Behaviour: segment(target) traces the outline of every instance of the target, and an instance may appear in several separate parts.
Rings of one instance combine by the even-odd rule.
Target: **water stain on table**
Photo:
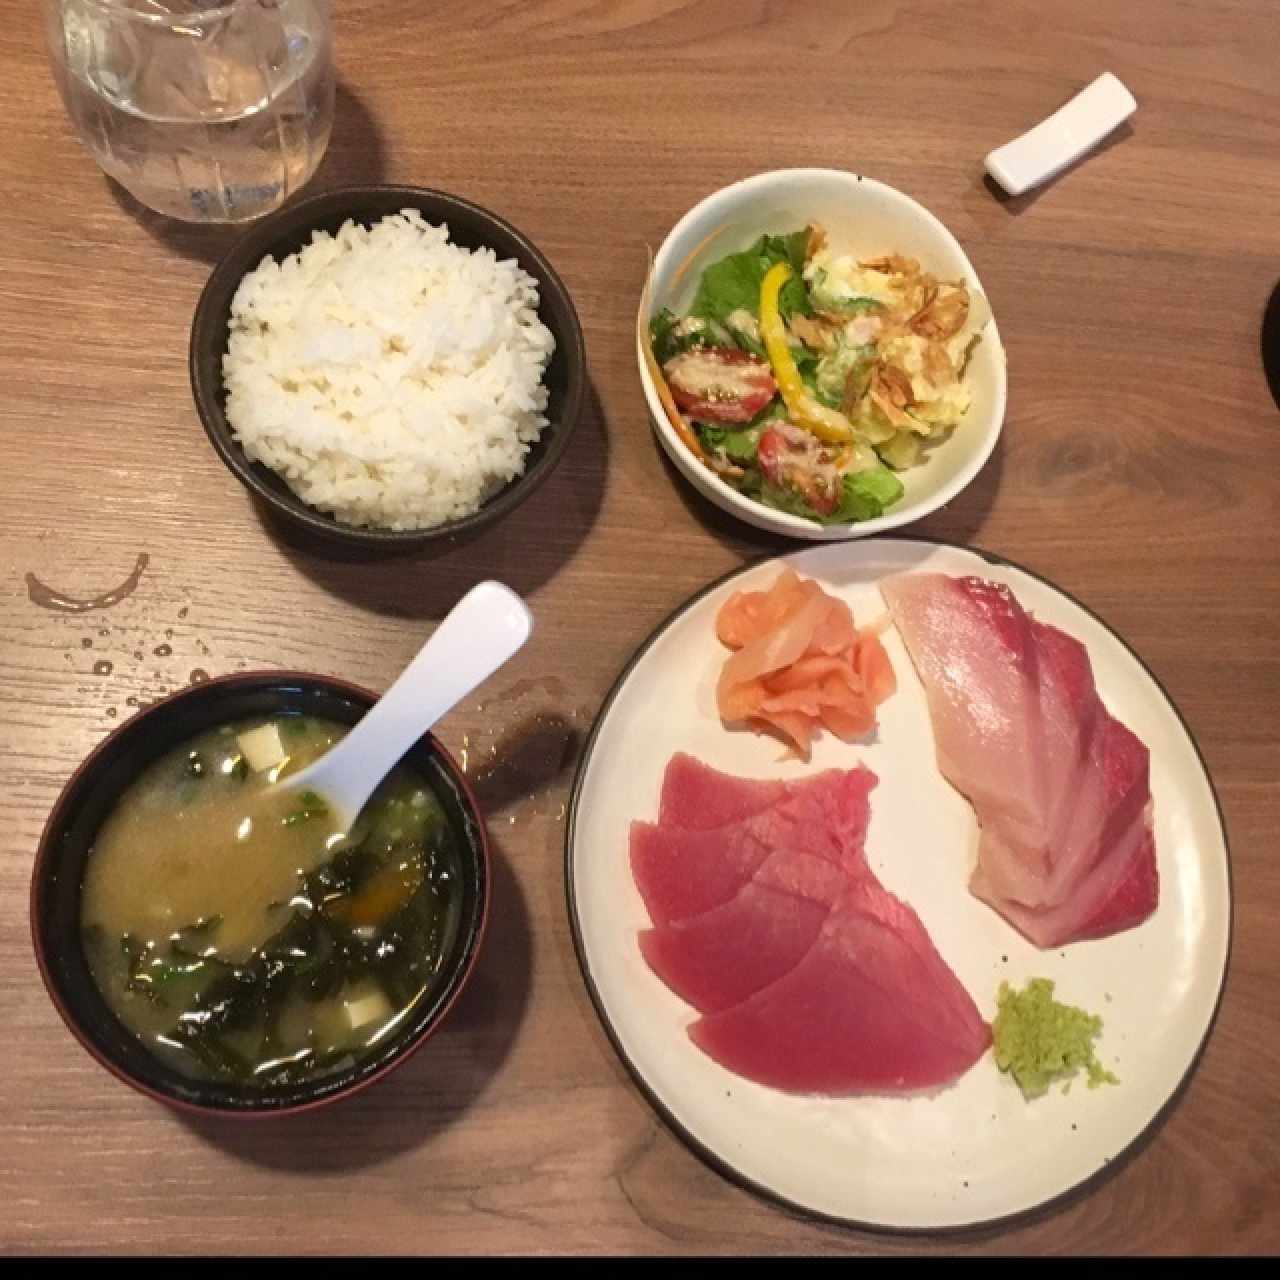
[[[84,599],[74,597],[50,587],[29,571],[25,576],[28,596],[33,604],[52,611],[67,613],[82,613],[94,610],[110,608],[132,595],[136,589],[149,563],[149,556],[145,553],[139,553],[133,570],[122,583],[98,595]],[[91,647],[92,641],[83,642],[84,647]]]
[[[586,708],[564,710],[568,690],[565,682],[554,675],[522,680],[476,704],[475,711],[485,719],[482,730],[464,735],[460,756],[463,772],[469,775],[483,809],[513,826],[522,821],[546,818],[562,822],[566,808],[562,785],[578,755],[589,714]]]

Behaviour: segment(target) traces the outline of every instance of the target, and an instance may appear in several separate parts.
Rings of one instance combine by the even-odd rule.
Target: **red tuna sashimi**
[[[965,990],[938,957],[936,965],[924,957],[936,954],[917,916],[904,904],[883,902],[891,896],[868,875],[853,881],[829,915],[809,953],[781,979],[733,1007],[698,1019],[688,1030],[692,1040],[722,1066],[755,1081],[790,1092],[848,1094],[932,1089],[951,1083],[973,1065],[991,1043],[990,1031]],[[948,981],[939,985],[940,970],[946,970]]]
[[[744,819],[773,806],[787,794],[788,783],[770,780],[759,781],[734,777],[716,770],[685,753],[676,753],[670,760],[665,771],[660,803],[659,822],[661,826],[673,826],[696,830],[706,830]]]
[[[861,767],[849,771],[829,770],[781,787],[773,805],[737,822],[727,822],[714,829],[690,830],[664,821],[656,825],[636,821],[631,827],[630,850],[632,874],[654,924],[662,925],[706,911],[727,901],[748,882],[769,853],[780,851],[800,852],[850,866],[864,862],[863,844],[869,819],[869,794],[877,780],[869,770]],[[689,775],[688,767],[676,756],[668,767]],[[718,808],[711,799],[708,808]]]
[[[974,806],[984,830],[994,829],[1005,844],[1018,851],[1033,876],[1047,874],[1047,820],[1037,652],[1030,620],[1007,588],[972,578],[952,578],[939,574],[899,574],[883,583],[881,590],[925,686],[939,766],[944,775]]]
[[[1158,906],[1159,881],[1151,823],[1149,780],[1149,755],[1144,745],[1121,723],[1108,716],[1099,733],[1104,792],[1101,807],[1106,816],[1096,842],[1102,856],[1073,884],[1069,896],[1056,905],[1034,909],[1000,897],[977,873],[972,886],[976,894],[991,905],[1038,946],[1047,947],[1111,934],[1141,924]]]
[[[630,826],[630,860],[633,877],[652,921],[659,925],[703,913],[730,900],[751,878],[772,850],[740,823],[712,831],[683,830],[637,821]]]
[[[804,854],[780,853],[769,856],[753,877],[729,902],[691,918],[639,933],[640,950],[653,971],[680,997],[703,1013],[728,1008],[782,977],[808,953],[832,907],[849,881],[844,870],[825,860]]]
[[[912,949],[921,967],[921,975],[930,982],[936,999],[935,1012],[944,1017],[957,1043],[969,1043],[975,1033],[973,1019],[975,1008],[972,1001],[956,999],[955,992],[959,985],[957,977],[943,959],[913,909],[882,886],[871,875],[872,889],[858,892],[856,900],[859,909],[897,933]]]
[[[788,796],[772,808],[748,819],[743,825],[773,850],[805,853],[843,867],[852,874],[860,874],[866,867],[864,845],[870,818],[870,793],[878,782],[875,774],[862,765],[850,770],[829,770],[791,785]]]

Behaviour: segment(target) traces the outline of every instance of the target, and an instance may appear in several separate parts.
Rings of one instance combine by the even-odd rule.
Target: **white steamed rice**
[[[430,225],[417,210],[407,209],[366,228],[350,220],[334,236],[318,231],[304,249],[278,263],[270,256],[243,279],[232,302],[229,346],[223,362],[227,420],[247,455],[279,473],[301,499],[346,524],[403,530],[428,528],[471,513],[523,471],[527,452],[547,424],[544,372],[554,350],[554,337],[537,316],[538,284],[512,260],[500,261],[491,249],[468,250],[448,242],[448,227]]]

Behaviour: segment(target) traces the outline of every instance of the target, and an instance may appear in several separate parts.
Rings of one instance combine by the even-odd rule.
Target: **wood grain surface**
[[[593,392],[574,444],[552,479],[514,516],[464,547],[392,563],[339,562],[294,549],[262,518],[208,446],[193,409],[184,357],[194,301],[229,234],[162,223],[108,184],[74,138],[50,77],[35,5],[8,5],[0,32],[0,432],[0,1247],[8,1254],[55,1251],[752,1253],[1277,1251],[1280,1247],[1280,891],[1277,713],[1280,708],[1277,414],[1263,375],[1258,332],[1280,269],[1280,10],[1272,0],[916,0],[707,0],[526,0],[508,3],[353,0],[335,5],[341,89],[334,141],[312,190],[376,178],[441,187],[500,211],[544,248],[572,292],[586,330]],[[702,195],[750,172],[797,165],[847,166],[901,187],[940,216],[966,248],[987,288],[1008,350],[1011,400],[1001,448],[968,491],[912,531],[997,550],[1084,600],[1136,648],[1185,714],[1213,774],[1232,840],[1236,935],[1225,1000],[1206,1054],[1181,1100],[1150,1141],[1086,1194],[1011,1229],[908,1240],[813,1223],[759,1201],[704,1166],[654,1115],[614,1056],[586,995],[566,922],[562,814],[576,752],[610,684],[655,623],[715,575],[785,545],[733,523],[693,495],[660,456],[639,390],[632,334],[646,253]],[[442,737],[469,761],[490,814],[497,861],[493,926],[474,982],[441,1035],[400,1072],[356,1100],[296,1122],[193,1124],[115,1082],[73,1042],[44,993],[30,951],[27,899],[33,852],[51,804],[79,759],[138,706],[207,673],[274,667],[312,668],[383,689],[465,587],[494,574],[529,597],[539,630],[515,663],[443,724]],[[982,178],[981,159],[1109,68],[1136,93],[1138,114],[1107,146],[1039,193],[1009,200]],[[72,594],[97,594],[125,577],[142,552],[150,559],[136,592],[113,608],[71,617],[36,607],[25,574]]]

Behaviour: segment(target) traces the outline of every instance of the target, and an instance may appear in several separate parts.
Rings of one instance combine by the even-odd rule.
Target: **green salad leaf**
[[[664,307],[650,322],[650,332],[654,355],[659,364],[664,364],[674,356],[695,347],[732,347],[736,344],[733,335],[717,321],[705,317],[692,315],[682,320]]]
[[[725,324],[733,313],[744,310],[758,317],[760,287],[765,275],[777,263],[788,262],[795,274],[783,287],[778,301],[784,318],[795,310],[808,315],[812,310],[802,276],[809,233],[806,228],[784,236],[762,236],[746,250],[726,257],[710,265],[704,271],[690,313]]]
[[[716,425],[699,423],[697,429],[703,443],[708,450],[722,452],[729,460],[742,465],[753,465],[757,458],[757,449],[761,430],[760,426],[751,424],[739,429]]]
[[[904,488],[897,476],[882,463],[876,467],[844,476],[842,499],[836,509],[823,520],[828,523],[875,519],[903,496]]]
[[[791,489],[771,484],[754,466],[738,485],[740,491],[770,507],[821,524],[859,522],[876,518],[902,497],[904,491],[900,480],[886,467],[879,465],[874,468],[847,475],[843,479],[843,492],[840,501],[832,511],[825,513],[816,511],[801,494]]]

